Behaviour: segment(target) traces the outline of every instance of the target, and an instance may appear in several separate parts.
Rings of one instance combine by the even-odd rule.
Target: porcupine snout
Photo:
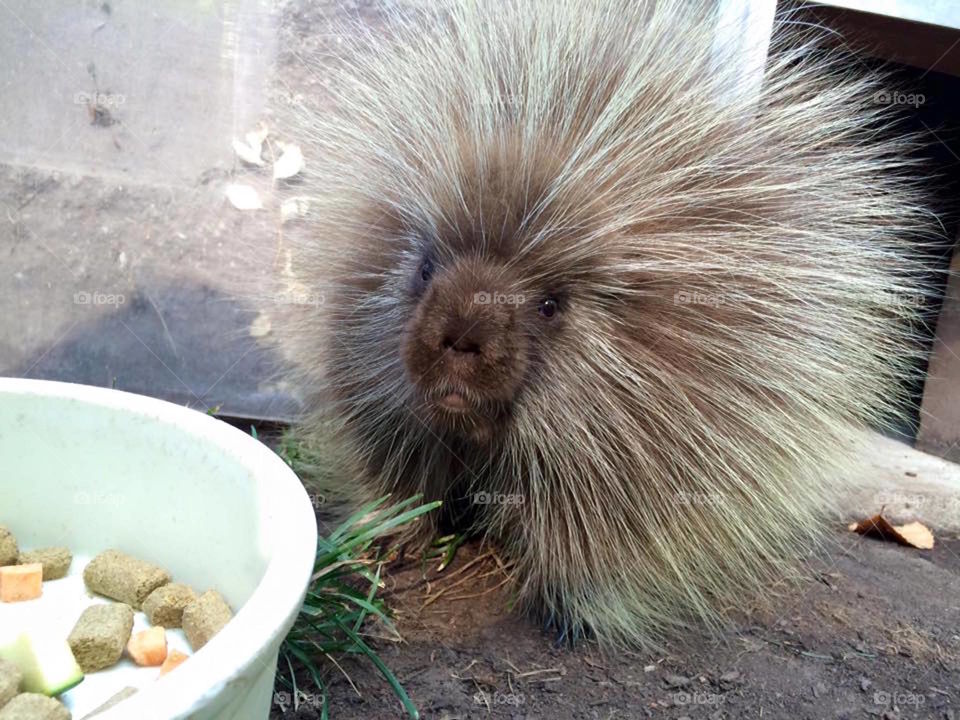
[[[504,265],[475,258],[443,264],[427,260],[419,267],[416,282],[420,284],[420,297],[406,332],[404,358],[407,375],[427,409],[432,423],[440,429],[480,439],[489,437],[498,421],[506,414],[521,382],[526,366],[526,343],[518,323],[517,310],[525,299],[518,289],[516,280]]]

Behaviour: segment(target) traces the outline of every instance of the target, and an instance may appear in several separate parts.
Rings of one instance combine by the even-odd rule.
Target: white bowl
[[[55,382],[0,378],[0,523],[9,526],[24,548],[64,544],[82,557],[113,547],[165,567],[176,579],[199,589],[214,588],[221,592],[237,613],[232,621],[180,669],[150,683],[116,708],[97,716],[98,720],[210,718],[263,720],[268,717],[279,646],[301,606],[314,563],[317,521],[302,483],[281,459],[254,438],[207,415],[155,399],[101,388]]]

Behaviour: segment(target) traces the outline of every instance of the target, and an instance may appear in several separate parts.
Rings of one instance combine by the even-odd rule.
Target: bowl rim
[[[270,546],[270,560],[259,583],[228,625],[190,658],[191,672],[168,673],[111,709],[96,716],[105,720],[123,720],[131,717],[177,720],[203,709],[230,684],[241,686],[253,682],[266,669],[264,661],[254,656],[257,650],[269,648],[265,660],[270,660],[300,611],[314,567],[317,539],[317,526],[314,510],[304,486],[290,467],[263,443],[240,430],[205,413],[148,396],[108,388],[57,381],[0,377],[0,395],[9,394],[62,398],[77,401],[171,425],[199,438],[240,461],[260,488],[259,498],[269,493],[274,499],[269,508],[277,511],[261,530]],[[254,652],[237,652],[238,645]],[[264,616],[273,618],[273,622],[262,622]],[[257,663],[263,666],[248,672]]]

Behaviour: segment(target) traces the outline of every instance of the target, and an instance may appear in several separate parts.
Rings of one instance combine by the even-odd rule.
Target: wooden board
[[[936,335],[930,360],[921,409],[921,421],[916,444],[917,448],[954,461],[960,461],[960,274],[960,254],[954,254],[951,266],[951,274],[937,326]]]

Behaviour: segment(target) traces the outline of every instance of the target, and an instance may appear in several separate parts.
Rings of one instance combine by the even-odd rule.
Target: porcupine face
[[[525,321],[514,305],[493,302],[513,288],[508,269],[481,258],[460,258],[442,267],[426,253],[410,282],[418,303],[406,328],[403,350],[406,372],[435,423],[454,432],[460,430],[479,438],[487,437],[495,422],[507,415],[521,385],[526,367],[527,340],[522,326]]]
[[[495,251],[482,239],[467,236],[444,244],[457,250],[443,258],[426,242],[419,253],[419,261],[410,279],[410,294],[416,303],[403,331],[402,352],[406,375],[429,421],[438,431],[451,433],[482,443],[507,430],[515,403],[522,402],[528,379],[552,351],[564,309],[560,289],[547,284],[525,283],[517,257],[512,251],[518,239],[506,238]]]

